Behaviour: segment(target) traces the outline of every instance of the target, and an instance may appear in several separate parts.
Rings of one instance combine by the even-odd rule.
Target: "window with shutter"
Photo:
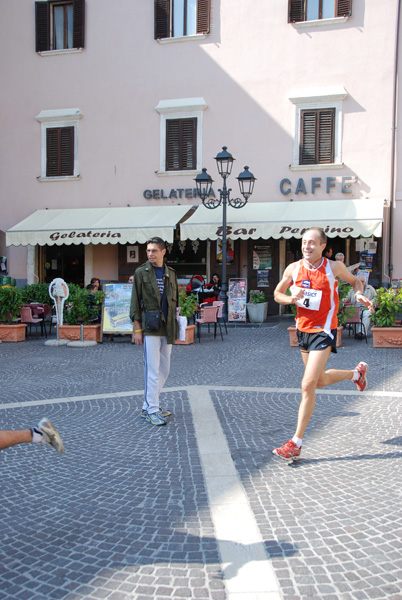
[[[47,153],[46,172],[46,177],[55,177],[72,176],[74,169],[74,127],[64,127],[62,128],[47,128],[46,133],[46,149]]]
[[[334,129],[335,119],[335,108],[328,109],[306,110],[301,111],[300,156],[300,165],[325,164],[329,164],[334,163],[334,145],[335,133]]]
[[[197,118],[190,118],[188,119],[170,119],[166,120],[166,171],[181,170],[194,170],[196,167],[196,151],[197,129]]]
[[[210,4],[211,0],[154,0],[154,35],[155,39],[160,39],[176,37],[184,37],[199,34],[204,34],[209,33],[210,23]]]
[[[352,15],[352,0],[288,0],[288,22],[293,23],[305,21],[327,19],[338,17],[344,17]]]
[[[77,48],[84,48],[85,12],[85,0],[58,0],[49,2],[41,1],[35,3],[36,27],[36,51],[39,52]]]

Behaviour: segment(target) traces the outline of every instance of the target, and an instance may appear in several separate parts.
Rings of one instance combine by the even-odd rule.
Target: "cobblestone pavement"
[[[362,359],[370,365],[368,392],[359,395],[349,380],[319,392],[315,411],[305,438],[301,460],[289,466],[270,454],[273,447],[286,441],[293,433],[297,413],[302,365],[298,349],[289,347],[286,328],[290,322],[273,319],[266,327],[232,327],[223,342],[207,334],[191,346],[178,346],[173,349],[171,374],[162,395],[163,405],[174,411],[167,427],[153,428],[139,417],[143,388],[142,351],[124,336],[89,349],[44,346],[43,339],[33,336],[21,344],[0,344],[1,377],[0,428],[27,428],[46,414],[56,423],[66,444],[66,454],[60,457],[50,448],[23,445],[1,451],[0,600],[185,599],[229,600],[212,520],[188,396],[188,388],[205,386],[212,400],[284,600],[354,600],[377,599],[402,600],[402,407],[402,349],[373,349],[371,344],[345,337],[342,349],[328,361],[331,368],[352,368]],[[271,600],[269,594],[240,595],[229,595],[240,600]]]

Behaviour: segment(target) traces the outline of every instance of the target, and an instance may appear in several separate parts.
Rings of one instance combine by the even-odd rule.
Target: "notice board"
[[[103,286],[103,290],[105,295],[102,312],[102,334],[132,334],[133,328],[133,324],[130,318],[130,308],[132,289],[132,283],[108,283]]]

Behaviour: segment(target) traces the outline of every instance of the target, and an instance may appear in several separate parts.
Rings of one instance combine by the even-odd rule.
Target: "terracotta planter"
[[[178,345],[186,345],[194,343],[195,327],[195,325],[189,325],[186,327],[185,334],[185,341],[175,340],[175,344]]]
[[[80,325],[60,325],[59,328],[59,339],[66,339],[72,341],[81,341],[81,329]],[[100,342],[100,324],[96,324],[94,325],[84,325],[83,340],[86,341],[93,341]]]
[[[15,342],[24,341],[26,338],[26,330],[27,324],[0,324],[0,339],[4,342]]]
[[[297,337],[296,326],[291,326],[287,328],[289,335],[290,346],[295,347],[299,346],[298,345],[298,341]],[[342,331],[343,327],[341,326],[337,328],[337,338],[336,347],[340,347],[342,342]]]
[[[293,347],[298,347],[298,341],[297,337],[296,326],[291,326],[287,328],[287,329],[289,333],[289,338],[290,346]]]
[[[380,348],[402,348],[402,326],[388,327],[379,327],[373,326],[371,329],[373,337],[373,347]]]

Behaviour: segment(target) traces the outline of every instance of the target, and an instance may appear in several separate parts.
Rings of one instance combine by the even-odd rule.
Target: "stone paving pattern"
[[[298,349],[288,347],[287,320],[272,319],[267,327],[231,327],[223,342],[206,333],[193,345],[173,348],[172,369],[162,401],[174,414],[166,428],[153,428],[139,417],[142,396],[117,394],[143,389],[142,349],[132,345],[126,336],[86,349],[44,346],[42,337],[31,336],[25,343],[0,345],[1,391],[0,406],[20,401],[21,407],[0,409],[0,428],[24,428],[37,422],[45,413],[56,423],[66,444],[66,454],[61,457],[48,448],[25,445],[1,451],[0,600],[167,599],[191,598],[225,600],[226,596],[186,392],[167,389],[196,385],[280,388],[284,391],[272,393],[214,389],[211,394],[236,466],[256,518],[285,600],[354,600],[375,599],[402,600],[402,417],[402,349],[372,349],[372,344],[346,337],[338,355],[329,357],[330,368],[353,368],[360,359],[370,363],[369,390],[379,394],[347,395],[355,387],[348,381],[337,384],[338,394],[320,394],[306,437],[301,460],[290,466],[274,457],[270,450],[293,435],[300,395],[290,390],[299,387],[303,369]],[[61,403],[56,399],[116,393],[116,397]],[[54,399],[50,404],[33,406],[23,403]],[[382,391],[395,392],[395,396],[380,395]]]

